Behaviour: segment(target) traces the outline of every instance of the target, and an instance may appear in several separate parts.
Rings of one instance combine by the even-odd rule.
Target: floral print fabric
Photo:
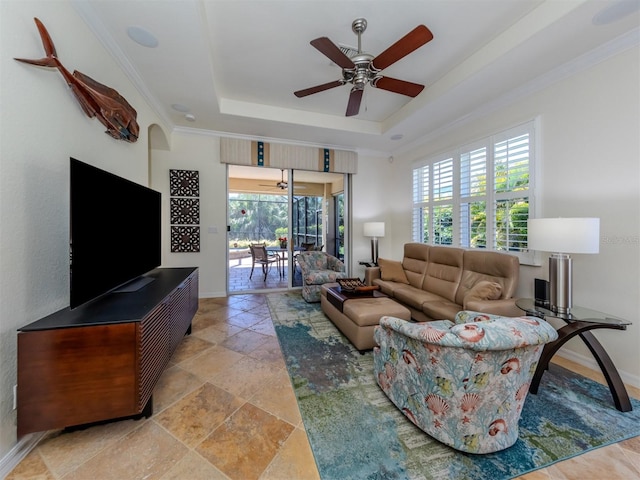
[[[302,291],[303,298],[308,302],[319,302],[320,298],[321,286],[326,283],[333,283],[337,279],[346,277],[345,267],[344,263],[337,258],[324,252],[316,251],[309,251],[307,252],[302,252],[297,256],[297,260],[300,266],[304,285]]]
[[[472,453],[487,453],[502,450],[512,445],[518,439],[518,423],[523,405],[544,344],[557,338],[557,331],[545,321],[534,317],[509,318],[475,312],[463,311],[456,314],[455,323],[448,320],[420,323],[414,323],[391,317],[382,317],[374,334],[378,347],[374,348],[374,369],[377,383],[394,404],[416,425],[434,438],[456,449]]]

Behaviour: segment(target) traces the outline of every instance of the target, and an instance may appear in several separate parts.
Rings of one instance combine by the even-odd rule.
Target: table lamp
[[[377,264],[378,256],[378,237],[384,237],[385,231],[385,226],[384,222],[365,222],[363,228],[364,232],[364,236],[371,237],[371,257],[373,262]]]
[[[542,251],[553,252],[549,259],[549,279],[550,309],[557,313],[569,314],[572,306],[572,260],[569,253],[586,254],[594,254],[599,252],[599,218],[541,218],[528,220],[528,245],[530,249]]]

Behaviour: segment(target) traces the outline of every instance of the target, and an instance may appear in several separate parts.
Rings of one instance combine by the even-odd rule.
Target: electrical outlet
[[[13,410],[16,410],[17,408],[17,385],[14,385],[13,388]]]

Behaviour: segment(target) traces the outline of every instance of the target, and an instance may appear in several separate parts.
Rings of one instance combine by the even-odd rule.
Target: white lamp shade
[[[599,232],[600,218],[541,218],[528,220],[528,245],[530,249],[549,252],[586,254],[592,254],[599,253]]]
[[[384,237],[385,231],[385,222],[368,222],[364,224],[363,230],[364,232],[364,236],[371,237]]]

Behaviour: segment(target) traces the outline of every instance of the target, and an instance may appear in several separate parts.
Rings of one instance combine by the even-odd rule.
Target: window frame
[[[442,235],[442,227],[436,229],[434,213],[437,209],[451,204],[452,212],[452,241],[446,245],[464,248],[489,250],[508,253],[518,256],[521,264],[532,265],[540,264],[537,253],[526,248],[526,239],[518,239],[523,234],[516,229],[513,234],[508,232],[508,243],[502,248],[497,243],[496,234],[499,230],[496,218],[499,217],[498,202],[517,200],[524,197],[528,199],[528,218],[535,218],[537,198],[536,191],[536,180],[539,162],[539,119],[537,118],[472,142],[468,142],[450,150],[416,162],[412,169],[412,235],[413,241],[440,245],[439,240]],[[496,191],[496,146],[507,140],[514,140],[523,135],[528,135],[528,187],[523,189],[511,189],[505,192]],[[434,171],[438,171],[447,159],[453,159],[453,197],[449,199],[436,199],[434,192]],[[484,246],[473,246],[471,241],[474,232],[470,214],[464,218],[462,209],[464,205],[484,202]],[[481,174],[470,175],[468,181],[463,166],[465,156],[484,150],[484,178],[485,192],[474,194],[472,185],[475,179],[476,185]],[[509,245],[524,242],[519,251],[512,250]],[[509,154],[509,166],[518,164]],[[482,232],[483,225],[479,225],[476,232]]]

